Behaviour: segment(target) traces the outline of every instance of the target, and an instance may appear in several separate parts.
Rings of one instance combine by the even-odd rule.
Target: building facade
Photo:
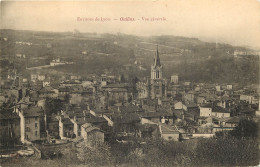
[[[150,80],[144,81],[146,82],[141,82],[137,83],[138,95],[140,99],[146,98],[157,99],[161,99],[166,97],[167,95],[167,82],[164,78],[163,80],[163,67],[160,61],[158,46],[157,49],[156,54],[154,58],[154,62],[151,66],[151,76]]]

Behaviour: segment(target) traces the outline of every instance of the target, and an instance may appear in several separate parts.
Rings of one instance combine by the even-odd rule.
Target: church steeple
[[[158,46],[157,44],[157,49],[156,54],[154,60],[154,67],[160,67],[161,65],[159,55]]]
[[[151,67],[151,79],[162,79],[162,66],[160,62],[158,47],[158,44],[157,46],[156,55],[154,57],[154,63]]]

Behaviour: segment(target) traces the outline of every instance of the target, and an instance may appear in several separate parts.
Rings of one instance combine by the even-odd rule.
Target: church
[[[160,61],[158,46],[157,47],[156,53],[154,57],[154,61],[152,65],[151,66],[151,78],[145,81],[146,82],[141,82],[137,83],[137,85],[138,95],[139,99],[144,99],[148,98],[153,99],[162,99],[166,97],[167,93],[167,80],[165,79],[163,79],[163,67]]]

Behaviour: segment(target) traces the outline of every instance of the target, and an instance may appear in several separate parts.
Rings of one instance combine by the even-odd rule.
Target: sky
[[[228,43],[234,45],[247,46],[260,49],[260,1],[258,0],[164,0],[150,1],[146,0],[140,1],[105,1],[52,1],[1,1],[1,29],[31,30],[44,31],[55,31],[60,32],[78,30],[82,32],[113,33],[121,32],[121,33],[147,36],[152,35],[170,35],[199,38],[204,41],[224,43]],[[165,21],[143,21],[142,17],[150,19],[154,17],[157,18],[165,18]],[[120,17],[130,17],[135,19],[135,21],[120,21]],[[94,20],[102,17],[111,19],[108,21],[104,22]],[[93,21],[78,21],[78,17],[81,18],[94,19]]]

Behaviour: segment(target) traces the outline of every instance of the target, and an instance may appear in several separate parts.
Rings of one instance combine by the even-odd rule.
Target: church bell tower
[[[157,44],[157,48],[156,55],[154,57],[154,62],[152,66],[151,67],[151,79],[162,79],[162,66],[160,62],[158,47],[158,46]]]

